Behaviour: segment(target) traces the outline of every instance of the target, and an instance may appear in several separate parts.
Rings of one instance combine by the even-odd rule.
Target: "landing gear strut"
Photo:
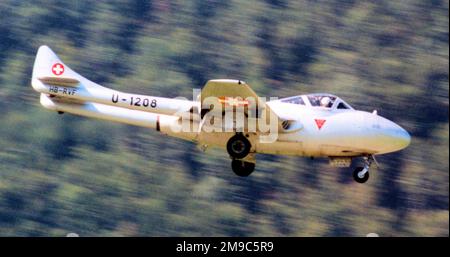
[[[358,167],[354,170],[353,175],[354,180],[359,183],[366,183],[369,178],[369,169],[372,164],[373,161],[375,161],[374,157],[371,155],[367,156],[369,157],[364,157],[364,166],[362,167]]]

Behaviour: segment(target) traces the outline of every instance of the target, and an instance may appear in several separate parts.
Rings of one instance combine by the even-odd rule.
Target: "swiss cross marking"
[[[63,65],[59,63],[55,63],[52,67],[52,70],[53,74],[58,76],[64,73],[64,65]]]

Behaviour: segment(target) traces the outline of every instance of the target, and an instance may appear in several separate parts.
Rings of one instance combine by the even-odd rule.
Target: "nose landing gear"
[[[368,173],[369,168],[365,166],[366,167],[358,167],[354,170],[353,175],[354,180],[359,183],[366,183],[369,178],[369,171]]]
[[[376,162],[375,158],[371,155],[364,157],[364,166],[362,167],[358,167],[354,170],[353,175],[354,180],[359,183],[366,183],[369,178],[369,169],[373,162],[377,163]]]

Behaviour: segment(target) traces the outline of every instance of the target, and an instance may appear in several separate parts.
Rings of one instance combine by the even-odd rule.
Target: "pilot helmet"
[[[322,98],[320,102],[321,104],[321,106],[328,107],[329,107],[329,106],[331,102],[331,98],[327,96],[326,96]]]

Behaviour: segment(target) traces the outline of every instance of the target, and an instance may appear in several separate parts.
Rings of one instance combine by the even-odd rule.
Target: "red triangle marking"
[[[319,119],[315,119],[316,124],[319,130],[320,130],[326,121],[327,120]]]

